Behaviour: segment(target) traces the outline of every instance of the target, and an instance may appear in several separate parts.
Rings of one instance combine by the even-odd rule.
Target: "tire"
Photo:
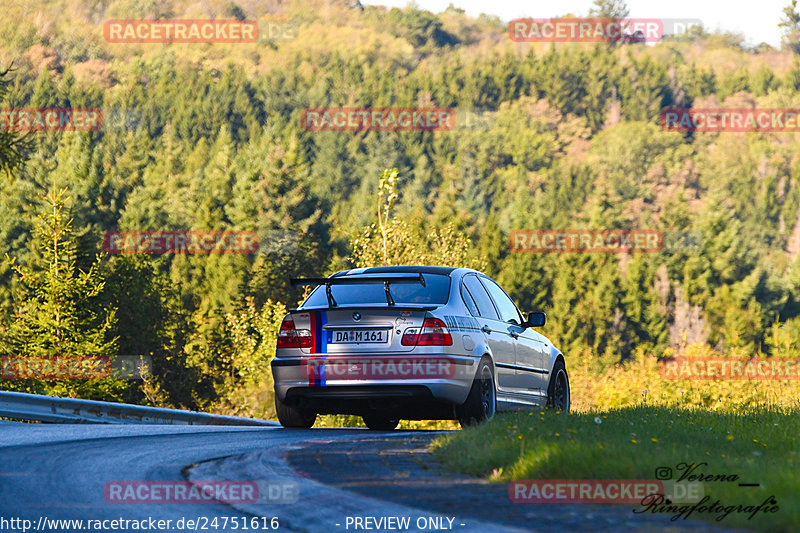
[[[569,412],[570,404],[570,392],[568,375],[563,361],[559,358],[554,365],[547,391],[547,407],[553,409],[565,412]]]
[[[286,428],[297,428],[308,429],[312,427],[316,419],[316,413],[308,410],[297,408],[287,405],[276,396],[275,400],[277,416],[281,425]]]
[[[371,414],[367,415],[363,415],[362,418],[365,424],[370,430],[383,431],[390,431],[395,429],[399,423],[400,420],[386,417],[380,415]]]
[[[458,409],[457,415],[462,428],[478,424],[493,418],[496,411],[496,392],[493,369],[489,360],[484,357],[480,362],[468,396],[466,400]]]

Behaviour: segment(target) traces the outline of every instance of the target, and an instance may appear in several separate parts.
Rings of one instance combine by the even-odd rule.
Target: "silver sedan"
[[[310,285],[316,287],[300,306],[287,314],[279,331],[276,354],[272,362],[278,419],[284,427],[311,428],[318,414],[349,414],[361,416],[370,429],[393,430],[401,419],[458,419],[464,427],[493,417],[497,411],[551,407],[568,412],[571,394],[564,356],[549,339],[534,329],[545,325],[545,313],[533,312],[526,319],[498,283],[482,273],[471,269],[427,266],[397,266],[354,269],[323,278],[291,280],[296,285]]]

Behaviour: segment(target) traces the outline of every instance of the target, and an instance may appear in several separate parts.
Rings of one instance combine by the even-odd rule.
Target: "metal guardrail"
[[[31,421],[54,423],[130,424],[206,425],[263,426],[278,426],[277,422],[249,418],[211,414],[173,409],[168,409],[108,402],[40,395],[16,392],[0,391],[0,417]]]

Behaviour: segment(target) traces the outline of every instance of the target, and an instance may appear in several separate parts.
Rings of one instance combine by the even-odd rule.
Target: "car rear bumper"
[[[361,414],[372,411],[392,413],[401,418],[433,419],[454,417],[453,407],[464,403],[470,390],[477,367],[478,360],[468,356],[438,356],[366,355],[360,354],[356,356],[284,358],[273,358],[272,365],[276,396],[289,405],[311,409],[320,414]],[[363,361],[392,362],[397,368],[406,370],[406,375],[366,375],[362,372],[355,371],[351,373],[341,370],[347,366],[355,368]],[[409,372],[411,359],[417,368],[427,360],[429,369],[437,370],[446,366],[438,364],[444,359],[452,365],[438,375],[421,377]],[[324,365],[325,371],[319,366],[312,365]]]

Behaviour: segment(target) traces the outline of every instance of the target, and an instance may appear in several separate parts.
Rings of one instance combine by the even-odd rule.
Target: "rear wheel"
[[[488,359],[482,359],[480,363],[470,391],[466,401],[458,409],[458,418],[462,427],[474,425],[493,418],[496,410],[496,392],[493,372],[491,364]]]
[[[548,389],[547,407],[555,409],[565,412],[569,412],[570,402],[570,392],[568,376],[563,361],[559,359],[555,362]]]
[[[278,419],[282,426],[289,428],[299,428],[308,429],[312,427],[316,419],[316,414],[312,411],[298,408],[287,405],[276,396],[276,410]]]
[[[362,418],[366,426],[371,430],[391,431],[395,429],[399,423],[399,419],[385,417],[380,415],[369,414],[367,415],[363,415]]]

